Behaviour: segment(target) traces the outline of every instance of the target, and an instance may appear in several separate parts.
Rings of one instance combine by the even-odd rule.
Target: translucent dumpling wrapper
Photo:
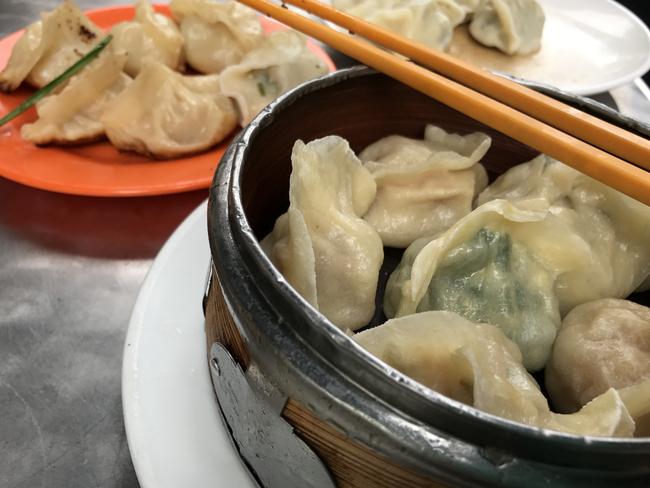
[[[466,16],[466,11],[455,0],[364,0],[360,1],[350,0],[334,0],[333,4],[336,8],[397,33],[403,36],[417,41],[434,48],[442,50],[446,49],[452,37],[454,27],[463,22]]]
[[[610,388],[621,389],[650,379],[650,308],[629,301],[618,299],[602,299],[583,304],[575,308],[564,318],[556,340],[551,358],[545,372],[545,380],[550,399],[556,408],[564,412],[573,412],[592,399]]]
[[[487,46],[495,47],[508,54],[529,54],[540,49],[545,19],[545,15],[537,0],[484,0],[476,10],[469,26],[469,30],[474,39]]]
[[[364,218],[377,230],[386,246],[404,248],[420,237],[433,235],[445,230],[462,217],[471,211],[474,198],[487,184],[487,176],[485,170],[478,162],[490,148],[491,140],[487,135],[480,133],[466,135],[450,134],[435,126],[427,125],[424,139],[418,140],[395,135],[384,138],[368,146],[359,156],[374,177],[377,184],[377,198]]]
[[[223,93],[233,98],[239,110],[241,125],[246,125],[268,104],[282,94],[304,82],[327,73],[327,68],[323,61],[307,48],[306,37],[294,31],[288,30],[272,33],[260,45],[246,54],[240,63],[229,67],[221,73],[221,88]]]
[[[108,104],[127,87],[132,78],[122,72],[126,61],[126,52],[115,53],[110,44],[101,55],[78,74],[71,78],[61,92],[46,97],[36,104],[38,119],[33,123],[23,125],[21,129],[22,137],[36,144],[47,144],[51,143],[70,144],[89,142],[105,137],[104,126],[100,120]]]
[[[146,62],[159,62],[176,71],[184,67],[183,50],[183,36],[173,20],[162,14],[155,12],[148,0],[137,0],[135,7],[135,15],[133,20],[115,25],[111,30],[114,37],[113,42],[115,49],[128,52],[128,59],[124,70],[131,76],[136,76]]]
[[[525,365],[531,372],[543,368],[549,356],[560,322],[559,306],[554,291],[555,279],[559,273],[570,268],[590,248],[564,222],[549,213],[549,204],[543,199],[538,198],[512,204],[504,200],[495,200],[476,209],[437,237],[417,239],[406,251],[399,265],[389,278],[384,299],[384,311],[388,317],[401,316],[432,310],[446,310],[456,312],[475,322],[491,323],[501,328],[504,333],[520,347]]]
[[[184,48],[185,57],[188,64],[198,71],[206,74],[219,73],[228,66],[238,63],[246,53],[255,47],[263,40],[263,30],[257,13],[249,8],[235,1],[220,3],[210,0],[172,0],[170,7],[175,18],[179,23],[181,32],[185,41]]]
[[[203,151],[223,140],[237,126],[237,115],[231,100],[220,92],[219,75],[193,76],[184,76],[159,63],[151,63],[145,65],[135,80],[110,103],[101,119],[111,143],[119,149],[133,151],[157,158],[171,158]]]
[[[642,404],[650,397],[647,385],[641,385],[632,390],[618,392],[611,388],[572,415],[553,413],[539,387],[523,366],[519,349],[498,328],[491,325],[473,323],[454,313],[438,311],[421,313],[389,321],[382,325],[354,335],[353,339],[369,352],[401,372],[426,386],[451,398],[491,414],[510,420],[533,426],[579,435],[623,437],[632,437],[635,431],[635,419],[642,418],[646,411]]]
[[[262,242],[263,249],[278,269],[302,297],[340,328],[355,330],[367,324],[373,316],[379,272],[383,259],[383,247],[379,235],[361,217],[367,210],[375,197],[376,187],[374,180],[355,155],[345,140],[337,136],[330,136],[305,144],[298,140],[293,147],[288,212],[279,217],[272,232]]]
[[[71,0],[66,0],[52,12],[43,13],[40,20],[29,25],[14,47],[6,67],[0,74],[0,90],[11,91],[15,89],[24,81],[37,88],[41,88],[56,78],[93,48],[101,39],[103,32],[78,9]]]
[[[641,287],[650,274],[650,207],[643,204],[559,162],[545,156],[540,156],[527,163],[514,167],[502,175],[477,197],[480,204],[496,199],[506,199],[512,201],[542,197],[550,203],[550,212],[580,236],[590,250],[576,260],[573,267],[558,275],[555,287],[563,316],[579,304],[602,298],[623,298]]]

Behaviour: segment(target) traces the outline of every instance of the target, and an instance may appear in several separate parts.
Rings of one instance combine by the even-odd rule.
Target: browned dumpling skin
[[[22,138],[39,145],[50,144],[79,144],[95,141],[105,136],[104,127],[100,120],[106,108],[131,82],[131,78],[122,71],[126,60],[126,52],[115,53],[110,47],[76,76],[72,77],[61,92],[46,97],[35,105],[39,118],[33,123],[23,125],[21,129]]]
[[[563,412],[574,412],[592,399],[610,388],[622,389],[650,379],[650,308],[626,300],[616,299],[602,299],[583,304],[572,310],[563,321],[554,346],[550,362],[547,366],[545,380],[549,395],[555,407]]]
[[[67,0],[54,10],[41,14],[41,19],[29,25],[14,47],[7,65],[0,74],[0,91],[13,91],[24,81],[37,88],[43,87],[62,73],[91,49],[101,39],[102,31],[77,8],[71,0]]]

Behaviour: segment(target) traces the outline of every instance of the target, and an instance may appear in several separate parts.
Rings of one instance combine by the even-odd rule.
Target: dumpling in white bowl
[[[446,49],[452,37],[454,28],[465,20],[467,13],[458,3],[452,0],[333,0],[333,4],[336,8],[408,38],[422,43],[430,47],[442,50]]]
[[[91,142],[104,137],[105,133],[101,118],[108,104],[127,87],[132,78],[122,72],[126,61],[126,52],[115,53],[109,45],[101,54],[78,74],[72,77],[61,92],[46,97],[36,104],[38,119],[33,123],[22,125],[21,134],[23,138],[36,144],[75,144]]]
[[[512,55],[519,54],[523,55],[532,53],[540,49],[545,19],[545,15],[537,0],[483,0],[474,13],[472,20],[469,26],[469,30],[474,39],[487,46],[497,48],[507,54]]]
[[[135,6],[135,15],[133,20],[115,25],[111,30],[114,37],[113,42],[115,49],[128,52],[128,59],[125,68],[126,73],[134,77],[139,73],[145,63],[150,62],[159,62],[175,70],[179,70],[184,67],[183,50],[183,36],[173,20],[162,14],[155,12],[148,0],[137,0]]]
[[[355,330],[366,325],[372,318],[375,308],[375,298],[380,268],[383,261],[383,246],[377,233],[361,217],[367,210],[375,196],[376,188],[374,180],[352,151],[345,140],[337,136],[330,136],[305,144],[298,140],[293,148],[288,212],[279,217],[272,232],[262,242],[262,248],[278,269],[302,297],[340,328]]]
[[[568,415],[553,413],[534,378],[529,375],[522,364],[520,351],[498,328],[491,325],[471,322],[451,312],[438,311],[421,313],[387,321],[382,325],[354,335],[353,339],[369,352],[401,372],[437,392],[491,414],[528,425],[579,435],[623,437],[632,437],[635,433],[635,422],[645,415],[644,403],[650,402],[650,381],[620,391],[610,388],[575,413]]]
[[[221,91],[234,99],[239,111],[241,124],[246,125],[267,105],[282,94],[304,82],[327,73],[327,67],[322,60],[309,50],[305,36],[291,30],[285,30],[270,34],[258,47],[247,53],[240,63],[229,67],[221,73]]]
[[[249,8],[235,1],[230,1],[222,3],[211,0],[171,0],[170,7],[174,17],[179,23],[181,32],[184,38],[184,52],[187,63],[193,68],[200,72],[207,74],[218,73],[228,66],[238,63],[246,53],[259,44],[263,38],[263,30],[257,13]]]
[[[438,127],[427,125],[423,139],[412,139],[395,135],[384,138],[372,144],[362,151],[359,157],[374,177],[377,184],[377,198],[364,218],[377,230],[386,246],[405,248],[418,238],[434,235],[446,229],[471,211],[474,198],[487,185],[487,175],[479,161],[490,147],[491,140],[486,134],[476,133],[467,135],[451,134]]]
[[[237,125],[237,115],[231,100],[220,92],[218,75],[190,76],[182,75],[159,63],[150,63],[145,65],[136,79],[110,103],[101,119],[110,142],[119,149],[133,151],[160,159],[178,157],[203,151],[223,140]]]
[[[617,299],[602,299],[583,304],[572,310],[564,319],[556,340],[551,358],[545,372],[545,380],[549,396],[556,408],[563,412],[574,412],[597,396],[611,388],[622,389],[646,381],[650,381],[650,308],[629,301]],[[643,433],[650,436],[650,398],[646,403],[647,417]]]
[[[14,47],[7,65],[0,74],[0,91],[13,91],[24,81],[37,88],[41,88],[56,78],[77,61],[102,39],[103,32],[79,10],[71,0],[66,0],[52,12],[43,13],[40,20],[29,25]]]

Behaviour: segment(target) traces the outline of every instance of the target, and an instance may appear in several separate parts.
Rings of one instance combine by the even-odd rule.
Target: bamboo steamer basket
[[[585,438],[533,428],[489,415],[435,393],[370,356],[295,293],[264,255],[257,242],[271,231],[276,218],[287,209],[291,149],[296,139],[307,141],[335,133],[347,139],[355,152],[390,133],[421,138],[425,124],[432,123],[459,134],[482,130],[493,138],[492,147],[482,162],[492,177],[535,156],[533,150],[371,69],[355,66],[302,85],[271,104],[233,141],[220,163],[210,194],[207,224],[214,267],[204,302],[209,360],[218,401],[236,447],[260,485],[270,487],[367,488],[466,486],[650,486],[650,439]],[[382,291],[388,274],[399,260],[400,252],[387,249],[379,287]],[[593,112],[611,118],[607,110],[575,98]],[[645,132],[643,125],[614,116],[616,122]],[[385,321],[379,305],[373,324]],[[648,303],[648,295],[637,295],[634,300]]]

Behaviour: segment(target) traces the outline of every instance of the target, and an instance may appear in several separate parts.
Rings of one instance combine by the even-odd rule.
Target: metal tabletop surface
[[[131,311],[141,284],[156,254],[176,227],[207,195],[207,190],[159,197],[114,199],[71,196],[36,190],[0,178],[0,488],[138,487],[138,482],[133,469],[125,436],[121,403],[121,364],[123,343]],[[0,37],[19,29],[38,17],[39,12],[53,8],[61,0],[0,0]],[[645,84],[641,80],[596,98],[646,121],[650,121],[650,105]],[[84,9],[121,3],[125,0],[79,0],[78,4]],[[351,64],[347,58],[333,54],[339,66]],[[2,158],[12,155],[0,152]]]

